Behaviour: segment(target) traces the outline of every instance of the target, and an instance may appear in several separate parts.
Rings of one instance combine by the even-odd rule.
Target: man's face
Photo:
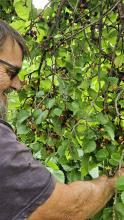
[[[13,43],[12,39],[11,39],[8,37],[5,42],[1,50],[0,51],[0,118],[4,119],[6,118],[7,100],[6,96],[5,94],[8,89],[12,89],[17,90],[17,91],[21,89],[21,82],[18,77],[17,74],[21,68],[22,64],[22,51],[20,47],[15,40]]]

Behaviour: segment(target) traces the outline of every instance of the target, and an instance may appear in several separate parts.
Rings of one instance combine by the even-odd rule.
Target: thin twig
[[[73,36],[73,39],[79,34],[83,31],[89,27],[91,27],[93,25],[98,24],[101,18],[99,19],[98,19],[95,21],[89,24],[84,27],[85,26],[81,26],[79,30],[78,31],[76,30],[74,34],[67,37],[68,38],[62,39],[66,41],[67,41],[71,39]],[[110,12],[114,10],[121,0],[117,1],[117,3],[109,9],[103,14],[102,19],[107,16]],[[61,41],[60,39],[60,43],[61,45]],[[68,34],[67,32],[66,36]]]
[[[54,23],[53,24],[50,31],[50,34],[49,34],[47,39],[46,42],[50,42],[49,41],[53,32],[55,32],[56,29],[58,25],[60,18],[61,11],[64,4],[65,4],[66,0],[61,0],[61,1],[56,14]],[[39,66],[38,71],[38,89],[39,91],[40,83],[40,75],[41,69],[45,59],[46,55],[46,48],[44,46],[44,41],[42,47],[43,48],[42,51],[43,49],[42,53]]]

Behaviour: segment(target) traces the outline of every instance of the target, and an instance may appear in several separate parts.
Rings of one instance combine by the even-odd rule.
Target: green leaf
[[[82,158],[84,154],[84,151],[81,149],[77,149],[78,155],[81,159]]]
[[[113,167],[116,166],[116,168],[119,164],[120,163],[112,159],[110,159],[109,162]]]
[[[114,152],[113,154],[112,152],[111,159],[109,161],[110,164],[114,166],[118,166],[121,159],[121,156],[119,152]]]
[[[123,220],[124,218],[124,204],[123,204],[119,202],[117,202],[115,206],[115,209],[118,214],[119,212],[119,220]]]
[[[60,170],[55,170],[50,167],[47,167],[47,168],[53,175],[57,180],[59,182],[60,182],[64,183],[65,181],[64,173]]]
[[[117,185],[115,185],[117,190],[122,191],[124,191],[124,176],[121,176],[117,179],[116,184]]]
[[[15,8],[16,12],[20,18],[22,18],[24,20],[28,20],[29,19],[29,15],[31,10],[31,0],[27,0],[26,2],[24,1],[19,1],[15,0],[14,3]]]
[[[83,133],[85,129],[85,128],[84,124],[79,124],[76,128],[76,129],[78,133],[82,133],[83,135]]]
[[[108,77],[108,79],[111,85],[117,85],[119,79],[116,77]]]
[[[36,143],[38,142],[34,143],[31,143],[30,146],[31,150],[32,149],[34,153],[36,153],[40,151],[42,146],[42,143]]]
[[[52,161],[48,161],[47,164],[47,166],[53,169],[54,170],[58,171],[59,169],[59,167]]]
[[[95,139],[96,137],[96,135],[94,131],[90,129],[86,129],[84,134],[85,136],[85,138],[86,142],[92,139]]]
[[[95,141],[94,141],[90,140],[92,141],[87,142],[84,147],[84,152],[86,153],[90,153],[94,151],[95,151],[96,147],[96,145]]]
[[[42,112],[42,120],[45,120],[47,117],[49,112],[50,111],[46,110]]]
[[[89,88],[88,91],[90,97],[91,95],[91,98],[95,99],[97,96],[97,92],[93,89]]]
[[[115,46],[117,39],[117,31],[114,29],[113,28],[111,32],[111,29],[109,32],[108,39],[110,42],[112,46],[113,44],[113,48]],[[116,20],[116,16],[115,14],[115,18]]]
[[[121,195],[121,200],[124,205],[124,192],[122,192]]]
[[[9,25],[11,26],[21,33],[24,33],[25,31],[25,27],[26,23],[22,20],[15,20]]]
[[[42,111],[41,109],[37,109],[33,112],[33,116],[37,125],[41,124],[43,120],[45,120],[47,118],[48,114],[48,110]]]
[[[103,211],[103,215],[102,216],[103,220],[112,220],[112,218],[113,208],[109,207],[111,208],[105,208]]]
[[[72,101],[71,108],[71,109],[75,115],[79,110],[80,112],[80,108],[79,103],[74,101],[73,103]]]
[[[123,109],[124,107],[124,100],[120,100],[119,103],[120,104]]]
[[[86,155],[82,158],[81,163],[81,171],[82,177],[86,176],[88,174],[89,170],[88,171],[89,165],[89,157],[90,156]]]
[[[109,155],[108,151],[105,149],[99,149],[101,150],[97,151],[96,156],[99,161],[101,161],[107,159]]]
[[[25,120],[31,116],[31,115],[30,111],[25,110],[21,110],[17,115],[18,116],[18,120],[19,124],[20,124],[25,121]]]
[[[77,169],[73,169],[72,171],[68,172],[68,176],[69,182],[73,182],[81,179],[80,171],[79,173]]]
[[[114,141],[114,137],[115,137],[114,131],[112,127],[108,125],[105,125],[105,130],[113,141]]]
[[[123,63],[124,65],[124,55],[122,54],[118,56],[117,56],[114,61],[114,63],[117,68],[122,66]]]
[[[29,129],[26,125],[22,124],[21,124],[17,126],[17,134],[20,135],[25,134],[25,135],[29,133]]]
[[[62,114],[62,109],[58,108],[56,108],[53,110],[53,114],[59,116]]]
[[[47,100],[46,106],[49,110],[50,109],[54,106],[56,101],[55,100],[54,98],[52,99]]]
[[[59,156],[64,156],[65,154],[65,152],[68,146],[68,140],[66,141],[67,140],[63,140],[62,144],[60,145],[57,152],[58,152]]]
[[[41,80],[41,91],[42,89],[46,92],[49,92],[50,88],[51,90],[52,83],[50,79],[45,79],[47,80]]]
[[[99,112],[101,113],[98,113],[96,117],[99,123],[103,125],[108,123],[109,119],[108,121],[108,116],[103,114],[104,113]]]
[[[85,90],[87,90],[89,88],[90,84],[90,82],[88,81],[82,81],[80,85],[79,84],[79,88],[81,88]]]
[[[46,110],[40,114],[36,120],[36,124],[40,124],[42,121],[46,119],[48,114],[48,110]]]
[[[111,156],[112,159],[118,162],[121,160],[121,154],[118,152],[113,152]]]
[[[99,167],[98,166],[94,168],[89,171],[89,175],[90,174],[92,178],[98,178],[99,176]]]
[[[36,97],[39,98],[43,96],[44,96],[44,91],[40,91],[36,93]]]
[[[66,165],[62,165],[63,169],[66,171],[72,171],[74,169],[70,166]]]
[[[73,159],[74,161],[75,159],[75,161],[79,159],[79,155],[76,147],[74,146],[73,145],[70,149],[70,154]]]

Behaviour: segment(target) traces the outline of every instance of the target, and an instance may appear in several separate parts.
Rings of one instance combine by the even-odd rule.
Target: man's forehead
[[[18,67],[21,67],[22,65],[22,51],[19,45],[16,41],[9,37],[8,36],[4,43],[2,49],[1,51],[0,49],[0,59],[2,59],[9,63]]]
[[[20,50],[18,51],[22,53],[22,51],[19,45],[16,40],[11,37],[8,36],[4,42],[2,47],[3,49],[4,51],[4,49],[11,50]]]

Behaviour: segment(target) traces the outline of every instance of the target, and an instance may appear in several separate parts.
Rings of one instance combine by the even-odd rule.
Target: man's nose
[[[22,88],[23,83],[22,82],[19,78],[20,77],[16,76],[12,79],[10,87],[18,91]]]

